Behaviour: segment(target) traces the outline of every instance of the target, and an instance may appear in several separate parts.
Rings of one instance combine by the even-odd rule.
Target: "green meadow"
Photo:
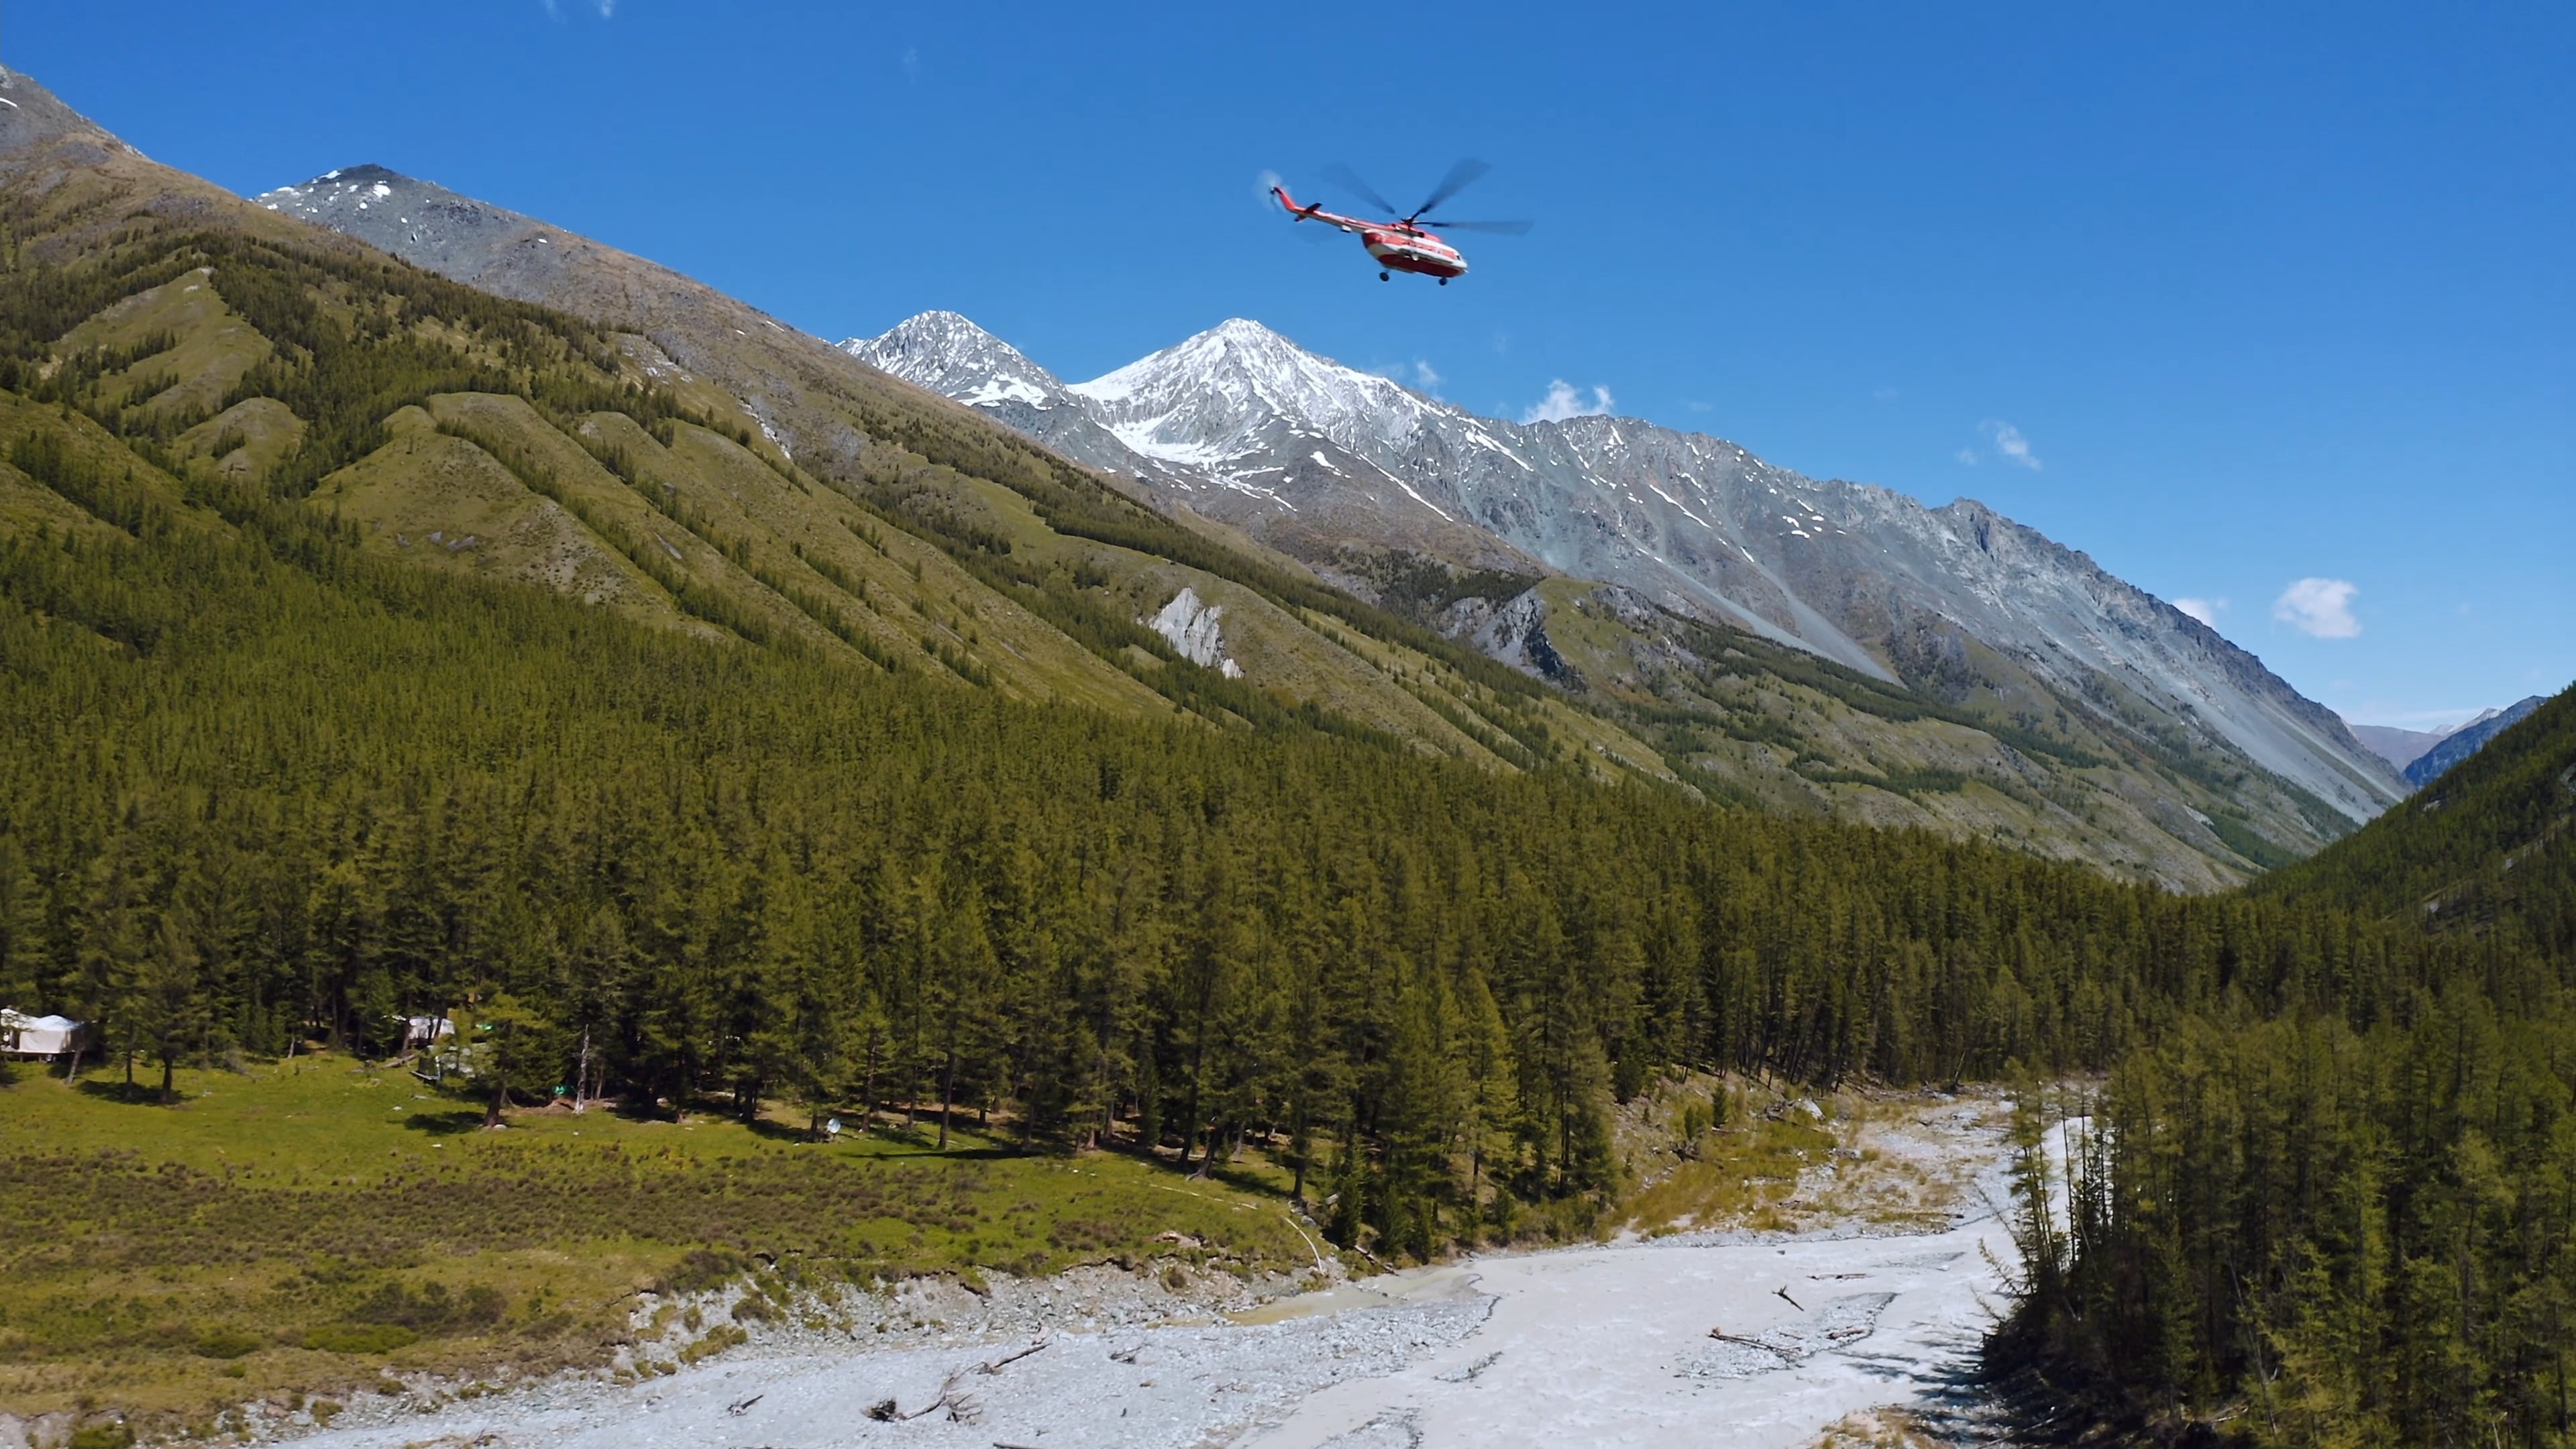
[[[1315,1261],[1264,1168],[1250,1164],[1201,1180],[1128,1153],[1030,1154],[964,1121],[938,1152],[934,1118],[812,1142],[797,1124],[688,1114],[676,1120],[561,1109],[514,1112],[506,1129],[485,1131],[480,1101],[342,1055],[312,1055],[241,1071],[178,1071],[178,1102],[161,1104],[156,1073],[131,1088],[111,1069],[71,1082],[27,1064],[7,1068],[0,1103],[0,1401],[23,1413],[100,1403],[199,1420],[255,1396],[325,1395],[410,1372],[466,1375],[504,1361],[520,1373],[604,1360],[626,1339],[638,1289],[700,1289],[749,1273],[770,1289],[945,1273],[967,1282],[1176,1251],[1155,1235],[1178,1231],[1204,1244],[1189,1254],[1222,1268],[1292,1270]]]

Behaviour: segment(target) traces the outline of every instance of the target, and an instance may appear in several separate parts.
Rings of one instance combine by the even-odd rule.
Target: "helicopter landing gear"
[[[1390,280],[1390,273],[1382,270],[1380,274],[1380,279],[1382,282]]]

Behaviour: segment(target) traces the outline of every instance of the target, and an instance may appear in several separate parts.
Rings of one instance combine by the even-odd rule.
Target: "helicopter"
[[[1436,234],[1440,231],[1470,231],[1509,235],[1525,234],[1532,227],[1529,221],[1450,221],[1421,219],[1491,169],[1486,162],[1462,158],[1422,204],[1397,220],[1371,221],[1323,211],[1321,202],[1299,206],[1281,183],[1269,189],[1296,221],[1314,219],[1360,237],[1365,250],[1380,264],[1379,280],[1387,282],[1397,270],[1433,277],[1442,286],[1467,272],[1468,264],[1458,249]],[[1398,210],[1345,166],[1335,165],[1324,170],[1325,178],[1390,215]]]

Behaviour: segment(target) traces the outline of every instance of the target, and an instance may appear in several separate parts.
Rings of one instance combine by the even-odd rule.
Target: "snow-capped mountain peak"
[[[1038,409],[1066,405],[1061,381],[1007,344],[956,312],[935,310],[918,314],[878,337],[848,339],[838,344],[840,349],[888,373],[972,406],[1018,401]]]
[[[1070,390],[1089,401],[1105,426],[1136,451],[1171,462],[1201,466],[1270,451],[1294,434],[1356,448],[1407,437],[1435,404],[1381,376],[1349,368],[1306,351],[1266,326],[1244,319],[1230,319],[1191,338]]]

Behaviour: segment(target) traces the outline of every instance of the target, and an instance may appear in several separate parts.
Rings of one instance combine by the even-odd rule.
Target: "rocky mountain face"
[[[2499,734],[2529,716],[2547,701],[2536,694],[2502,709],[2489,709],[2444,735],[2404,767],[2404,776],[2411,786],[2423,787],[2478,751]]]
[[[1982,702],[2037,723],[2073,709],[2150,747],[2200,759],[2219,771],[2251,765],[2357,822],[2403,795],[2397,774],[2333,716],[2214,632],[2071,550],[1968,499],[1933,508],[1881,487],[1811,479],[1767,463],[1728,441],[1609,416],[1523,424],[1483,417],[1310,353],[1254,322],[1235,319],[1090,382],[1065,384],[955,314],[926,314],[882,336],[844,342],[846,352],[1232,524],[1364,592],[1372,587],[1371,557],[1422,553],[1459,570],[1531,571],[1619,585],[1663,610],[1743,630],[1960,703]]]

